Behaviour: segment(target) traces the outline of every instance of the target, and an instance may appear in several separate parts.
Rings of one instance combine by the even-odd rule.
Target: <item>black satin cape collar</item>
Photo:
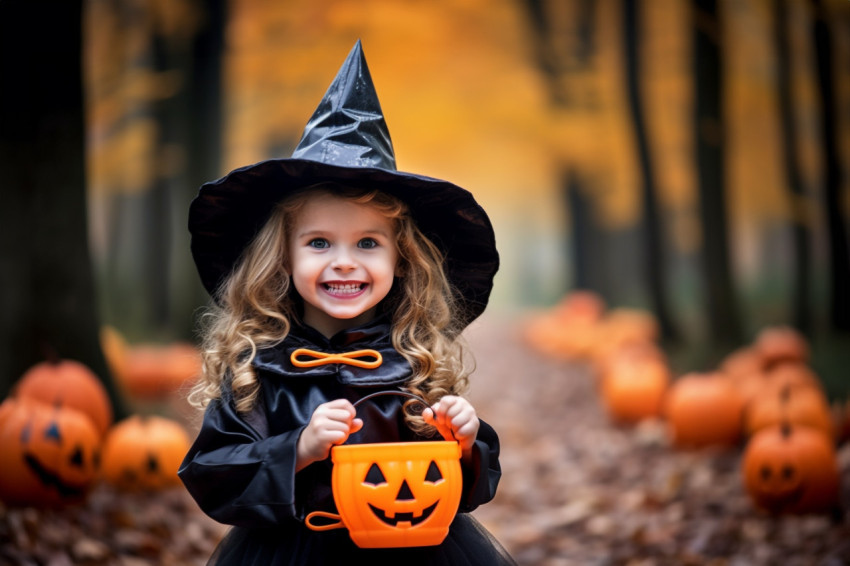
[[[289,334],[281,344],[258,351],[252,363],[255,368],[273,373],[287,378],[304,379],[336,376],[339,382],[346,385],[368,387],[403,384],[413,373],[408,361],[392,346],[390,335],[390,322],[388,316],[383,315],[366,324],[339,332],[329,339],[311,327],[294,324]],[[378,368],[372,369],[362,368],[345,364],[331,364],[305,368],[293,366],[290,359],[291,353],[298,348],[306,348],[320,352],[338,354],[363,349],[372,349],[381,353],[384,362]]]

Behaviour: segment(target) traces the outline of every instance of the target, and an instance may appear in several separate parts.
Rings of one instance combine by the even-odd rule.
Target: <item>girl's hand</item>
[[[471,455],[471,449],[474,444],[479,428],[479,420],[473,406],[465,398],[450,395],[444,397],[430,408],[426,408],[423,412],[423,417],[426,422],[436,427],[442,436],[448,440],[457,440],[461,448],[465,459]]]
[[[332,445],[344,443],[349,435],[361,429],[364,421],[356,417],[356,411],[352,403],[345,399],[338,399],[318,406],[313,413],[307,426],[302,432],[296,447],[296,472],[312,463],[327,458]]]

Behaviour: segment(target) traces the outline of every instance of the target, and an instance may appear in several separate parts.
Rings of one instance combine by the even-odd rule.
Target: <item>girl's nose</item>
[[[346,273],[354,270],[357,266],[353,257],[349,251],[341,248],[335,256],[332,262],[331,267],[336,271]]]

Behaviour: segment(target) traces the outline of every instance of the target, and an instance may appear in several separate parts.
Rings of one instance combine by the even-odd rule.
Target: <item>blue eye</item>
[[[365,249],[372,249],[378,247],[378,243],[375,239],[371,238],[364,238],[358,242],[358,247]]]
[[[318,249],[324,249],[330,246],[329,242],[323,238],[316,238],[308,241],[308,246]]]

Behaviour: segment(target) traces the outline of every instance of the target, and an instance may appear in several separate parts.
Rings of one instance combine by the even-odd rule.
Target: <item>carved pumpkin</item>
[[[36,399],[50,405],[58,404],[79,410],[89,416],[101,436],[104,434],[111,424],[113,419],[112,407],[104,386],[91,370],[81,363],[73,360],[61,360],[57,362],[42,362],[32,367],[22,376],[17,385],[16,395]]]
[[[734,445],[740,438],[742,430],[743,402],[738,392],[728,379],[719,373],[702,374],[692,373],[679,378],[671,387],[665,401],[665,412],[672,434],[674,443],[681,447],[699,447],[711,445]]]
[[[780,390],[770,389],[767,394],[759,397],[752,402],[747,411],[745,425],[747,434],[751,435],[764,428],[785,422],[796,425],[804,425],[817,429],[830,438],[834,437],[835,433],[833,421],[828,401],[825,396],[819,389],[809,386],[787,386]]]
[[[600,375],[601,379],[600,387],[603,403],[610,417],[616,421],[626,423],[635,423],[645,419],[661,416],[663,403],[670,380],[670,372],[664,359],[652,349],[645,349],[633,344],[609,356],[601,367]]]
[[[100,445],[100,435],[88,416],[72,408],[60,406],[50,406],[29,398],[9,398],[0,407],[0,499],[10,505],[51,506],[83,499],[96,478]]]
[[[809,513],[828,512],[838,504],[840,481],[839,470],[835,451],[829,439],[819,432],[808,427],[782,424],[760,430],[748,443],[742,461],[742,474],[745,487],[750,497],[757,506],[775,513]]]
[[[363,548],[425,546],[440,544],[445,537],[458,508],[462,486],[459,444],[451,441],[432,441],[335,446],[332,450],[333,469],[332,483],[335,502],[341,518],[355,544]]]
[[[32,418],[31,411],[25,406],[39,403],[30,399],[7,398],[0,406],[0,499],[10,505],[18,505],[31,503],[36,504],[47,498],[42,495],[44,491],[38,476],[31,472],[26,463],[21,445],[21,438],[23,429]]]
[[[152,490],[170,487],[179,484],[177,471],[190,446],[190,440],[184,428],[176,422],[163,417],[134,415],[118,423],[111,429],[104,442],[101,471],[103,478],[120,489],[131,490]]]

